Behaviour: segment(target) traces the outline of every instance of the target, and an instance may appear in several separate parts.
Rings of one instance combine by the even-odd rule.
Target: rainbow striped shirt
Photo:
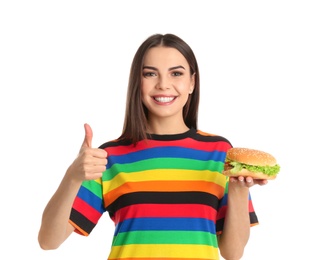
[[[228,178],[222,174],[226,152],[231,146],[228,140],[220,136],[212,135],[195,129],[191,129],[183,134],[167,135],[151,135],[150,139],[141,141],[135,146],[130,143],[117,140],[105,143],[99,147],[108,152],[108,161],[107,168],[101,179],[90,181],[85,181],[82,185],[73,204],[70,221],[74,226],[77,233],[88,236],[95,226],[103,213],[107,211],[115,224],[115,230],[109,260],[157,260],[161,259],[180,260],[219,259],[217,237],[222,231],[227,205],[227,196]],[[250,225],[258,224],[258,220],[252,205],[251,197],[249,195],[249,203]]]

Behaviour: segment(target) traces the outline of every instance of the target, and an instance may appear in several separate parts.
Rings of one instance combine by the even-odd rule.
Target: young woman
[[[85,137],[78,156],[67,170],[58,188],[44,210],[38,238],[41,248],[46,250],[58,248],[73,231],[84,236],[89,235],[103,213],[107,212],[115,224],[115,232],[110,253],[108,259],[138,260],[157,259],[219,259],[220,253],[224,259],[240,259],[249,238],[250,227],[259,223],[252,205],[249,188],[255,184],[264,185],[267,181],[254,180],[250,177],[228,178],[222,174],[227,150],[232,147],[229,141],[223,137],[200,131],[197,126],[200,86],[198,65],[193,51],[182,39],[172,34],[155,34],[146,39],[137,50],[133,60],[129,79],[124,128],[119,138],[105,143],[98,148],[92,148],[92,128],[85,123]]]

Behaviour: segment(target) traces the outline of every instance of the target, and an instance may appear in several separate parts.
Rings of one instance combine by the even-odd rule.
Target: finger
[[[88,124],[84,124],[85,133],[85,137],[83,143],[82,142],[82,147],[87,147],[91,148],[92,147],[92,143],[93,133],[91,128]]]
[[[99,158],[102,159],[106,159],[107,157],[107,153],[104,149],[96,148],[98,149],[93,149],[92,153],[93,157]]]
[[[245,181],[250,184],[251,183],[253,182],[253,178],[248,176],[248,177],[245,178]]]
[[[236,177],[230,177],[230,182],[238,182],[238,178]]]
[[[264,179],[265,180],[261,180],[257,181],[257,185],[258,184],[262,186],[267,184],[268,182],[268,180]]]
[[[85,170],[84,168],[86,175],[90,175],[104,172],[106,169],[106,165],[102,164],[104,165],[96,165],[85,167]]]
[[[89,166],[93,167],[91,166],[100,165],[105,165],[103,166],[107,165],[108,160],[107,159],[106,157],[98,158],[99,157],[90,156],[92,157],[85,158],[84,163],[85,165]]]

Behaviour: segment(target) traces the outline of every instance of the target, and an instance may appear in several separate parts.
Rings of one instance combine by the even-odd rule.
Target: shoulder
[[[192,142],[194,146],[199,147],[199,149],[201,149],[209,151],[218,151],[225,152],[232,147],[232,146],[229,140],[223,136],[208,132],[197,129],[192,129],[191,132],[191,136],[188,137],[192,139],[191,144]]]
[[[126,146],[131,145],[132,143],[128,141],[124,140],[116,139],[108,141],[107,141],[100,145],[99,148],[104,149],[111,147]]]
[[[219,135],[212,133],[206,132],[198,129],[194,131],[193,138],[195,138],[202,141],[217,142],[223,142],[228,143],[231,147],[231,145],[230,141],[226,138],[220,135]]]

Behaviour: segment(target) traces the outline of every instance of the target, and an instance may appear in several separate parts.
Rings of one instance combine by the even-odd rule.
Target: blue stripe
[[[102,213],[106,211],[103,206],[103,204],[102,199],[101,199],[85,187],[81,186],[78,192],[77,196],[81,199],[99,212]]]
[[[149,230],[159,231],[161,230],[194,231],[198,231],[209,232],[215,235],[215,223],[211,220],[206,219],[202,218],[131,218],[119,223],[116,227],[115,235],[121,232],[126,232],[142,230],[146,231]]]
[[[129,153],[123,155],[109,156],[108,159],[107,169],[109,169],[112,165],[116,163],[121,164],[125,164],[153,158],[185,158],[206,161],[212,160],[215,161],[219,161],[223,162],[225,159],[227,153],[219,151],[214,151],[210,152],[188,148],[180,147],[157,147],[155,148],[145,149],[145,150]]]

